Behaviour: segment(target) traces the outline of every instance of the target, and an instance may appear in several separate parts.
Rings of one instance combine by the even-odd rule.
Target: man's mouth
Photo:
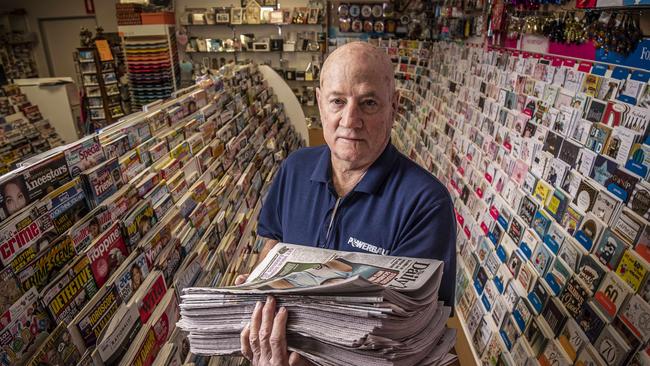
[[[352,142],[360,142],[364,140],[360,138],[350,137],[346,137],[342,136],[338,138],[341,139]]]

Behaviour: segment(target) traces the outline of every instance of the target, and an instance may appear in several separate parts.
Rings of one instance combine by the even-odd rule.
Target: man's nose
[[[362,110],[361,112],[360,106],[357,102],[351,101],[353,102],[348,103],[345,109],[339,125],[343,127],[350,128],[360,128],[363,123]]]

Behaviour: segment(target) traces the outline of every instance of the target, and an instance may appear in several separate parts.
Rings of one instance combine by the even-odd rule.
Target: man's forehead
[[[378,85],[372,85],[368,83],[364,83],[350,84],[344,83],[328,82],[322,89],[323,93],[330,96],[344,96],[350,94],[352,94],[358,97],[375,97],[383,95],[386,89],[384,86]]]
[[[326,81],[339,79],[343,78],[349,81],[359,82],[364,81],[375,81],[383,84],[392,81],[394,77],[394,71],[393,64],[385,53],[368,44],[360,42],[345,45],[341,48],[335,50],[326,60],[321,71],[321,88]]]
[[[336,67],[330,69],[326,74],[321,74],[321,89],[326,90],[326,89],[335,90],[339,89],[354,90],[360,92],[378,91],[386,90],[392,79],[392,75],[380,72],[376,69],[371,69],[363,67],[354,66],[338,68]]]

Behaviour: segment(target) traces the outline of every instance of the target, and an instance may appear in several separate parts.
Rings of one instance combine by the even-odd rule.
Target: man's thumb
[[[240,285],[244,283],[247,279],[249,276],[249,274],[240,274],[242,275],[238,275],[235,280],[235,285]]]
[[[311,366],[311,363],[309,362],[305,359],[299,354],[295,352],[292,352],[289,357],[289,366]]]

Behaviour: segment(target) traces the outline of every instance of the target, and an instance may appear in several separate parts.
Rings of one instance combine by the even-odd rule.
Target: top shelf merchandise
[[[378,41],[393,58],[403,76],[399,82],[401,100],[393,141],[409,156],[438,176],[446,184],[454,199],[458,230],[457,310],[467,329],[474,350],[482,364],[524,365],[531,358],[543,364],[648,365],[650,330],[645,320],[650,316],[649,249],[648,161],[649,87],[646,72],[626,72],[621,68],[605,70],[568,60],[558,62],[553,59],[440,42],[432,45],[429,58],[419,59],[420,47],[405,50],[390,41]]]
[[[5,328],[3,346],[12,348],[6,354],[9,362],[19,364],[49,362],[52,353],[62,356],[67,364],[134,364],[136,359],[149,366],[159,357],[207,364],[210,359],[188,354],[183,345],[185,335],[176,329],[180,293],[184,287],[230,285],[239,273],[248,273],[255,263],[262,241],[256,239],[256,221],[264,195],[282,159],[303,143],[285,116],[283,108],[254,64],[223,68],[224,73],[177,92],[174,97],[133,115],[81,140],[25,161],[20,168],[0,178],[0,187],[3,218],[0,231],[1,279],[4,291],[0,311],[11,316]],[[16,197],[15,190],[22,190],[22,199],[7,205],[8,201]],[[26,322],[33,325],[26,331],[20,326]]]
[[[215,69],[231,61],[240,62],[250,60],[268,64],[287,80],[300,80],[314,85],[292,86],[297,96],[302,102],[304,114],[317,119],[318,110],[312,107],[314,98],[313,92],[323,58],[327,49],[327,18],[324,3],[320,1],[306,1],[304,7],[280,8],[261,6],[255,1],[241,2],[243,7],[187,8],[180,19],[180,24],[186,28],[188,41],[182,51],[194,64],[196,69]],[[306,77],[308,73],[314,77]]]

